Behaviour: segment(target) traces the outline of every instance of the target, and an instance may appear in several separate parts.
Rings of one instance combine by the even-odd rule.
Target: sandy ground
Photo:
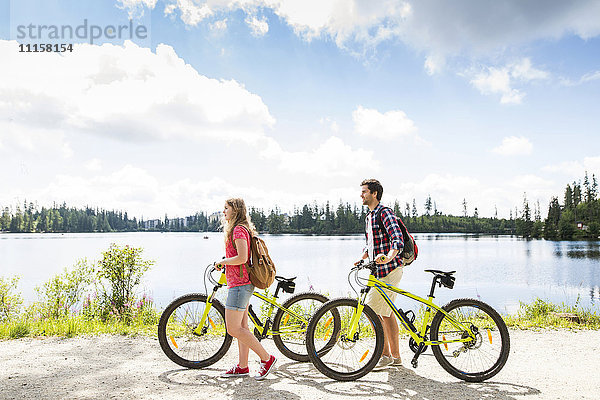
[[[116,336],[85,337],[70,339],[23,339],[0,342],[0,399],[7,399],[224,399],[329,399],[470,399],[600,399],[600,331],[555,331],[511,331],[511,353],[505,368],[490,381],[478,384],[464,383],[447,374],[437,363],[430,350],[421,357],[418,369],[399,367],[380,372],[372,372],[356,382],[338,382],[327,379],[308,363],[297,363],[280,355],[270,339],[262,343],[278,357],[277,370],[260,383],[252,378],[223,379],[217,376],[236,361],[237,347],[234,342],[226,357],[213,366],[199,370],[183,369],[166,358],[156,340],[148,338],[131,338]],[[407,366],[411,352],[403,342],[403,357]],[[256,372],[258,362],[253,358],[250,367]]]

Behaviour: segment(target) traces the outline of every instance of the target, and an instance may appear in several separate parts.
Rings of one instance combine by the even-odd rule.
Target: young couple
[[[268,353],[248,328],[248,306],[254,287],[250,281],[246,265],[250,260],[250,236],[257,233],[248,215],[244,201],[238,198],[226,200],[224,207],[225,258],[216,263],[217,268],[225,267],[225,271],[229,290],[225,308],[225,315],[227,331],[231,336],[237,338],[239,352],[237,364],[221,375],[225,377],[237,377],[249,375],[248,360],[250,348],[260,357],[261,361],[256,379],[261,381],[272,371],[277,359]],[[403,238],[397,219],[391,209],[381,206],[380,202],[383,192],[381,183],[373,178],[361,182],[361,200],[369,209],[366,219],[366,232],[367,242],[362,259],[375,260],[378,265],[376,277],[397,287],[402,275],[402,264],[400,253],[403,247]],[[399,350],[399,330],[395,317],[378,291],[369,291],[368,303],[380,317],[384,328],[385,341],[383,354],[377,368],[401,365]],[[395,300],[395,293],[385,290],[391,301]]]

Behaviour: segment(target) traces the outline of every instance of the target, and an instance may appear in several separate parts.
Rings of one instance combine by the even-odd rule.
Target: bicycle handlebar
[[[219,284],[217,280],[216,281],[212,275],[213,272],[217,270],[220,272],[222,272],[216,268],[215,263],[210,263],[206,268],[205,272],[208,276],[209,281],[214,285],[218,285]]]
[[[377,265],[375,261],[371,261],[365,264],[365,260],[360,260],[357,265],[353,266],[350,271],[353,271],[363,269],[369,269],[373,272],[377,269]]]

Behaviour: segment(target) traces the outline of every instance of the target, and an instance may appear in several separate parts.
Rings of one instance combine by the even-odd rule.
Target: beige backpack
[[[265,289],[271,286],[275,279],[276,271],[275,265],[270,256],[265,242],[259,236],[253,236],[250,232],[250,260],[246,265],[251,283],[258,289]],[[243,270],[240,266],[240,278],[243,278]]]

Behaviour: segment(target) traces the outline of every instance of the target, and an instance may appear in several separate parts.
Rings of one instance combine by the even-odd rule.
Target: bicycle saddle
[[[289,278],[285,278],[281,276],[275,276],[275,279],[279,282],[291,282],[295,280],[297,278],[295,277]]]
[[[437,275],[443,275],[450,276],[456,272],[457,271],[447,271],[435,270],[431,270],[427,269],[429,270],[424,270],[425,272],[429,272],[434,274]]]

